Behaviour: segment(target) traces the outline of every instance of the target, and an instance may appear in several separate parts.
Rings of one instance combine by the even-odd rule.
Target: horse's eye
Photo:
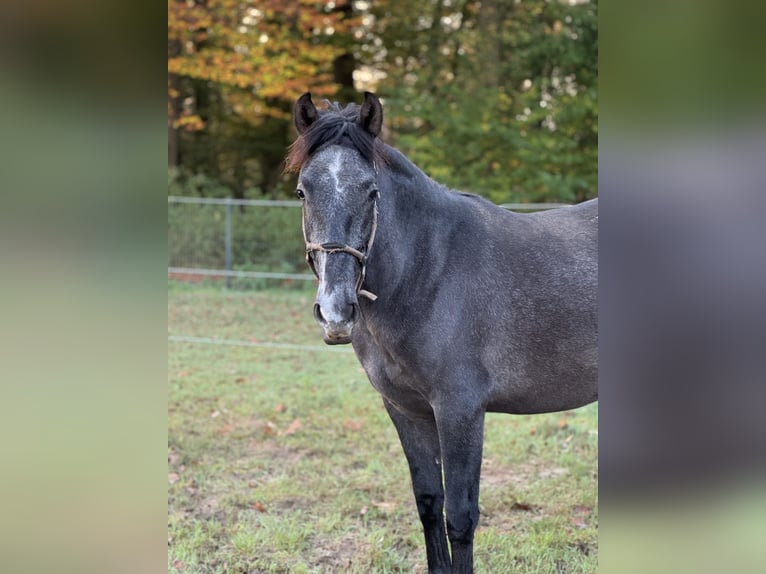
[[[299,188],[297,189],[296,190],[296,194],[298,198],[302,200],[306,198],[305,197],[304,191],[300,188]]]

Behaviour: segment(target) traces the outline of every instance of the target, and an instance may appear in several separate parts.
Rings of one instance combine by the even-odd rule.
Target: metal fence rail
[[[296,280],[313,280],[316,278],[311,274],[298,274],[274,272],[246,271],[219,269],[210,269],[183,267],[168,267],[168,274],[185,275],[194,275],[218,277],[260,278],[271,279]]]
[[[315,280],[312,274],[302,272],[305,268],[300,212],[301,202],[293,200],[265,200],[168,196],[168,274],[177,276],[222,277],[229,288],[233,278],[256,280],[279,280],[285,282]],[[566,206],[560,203],[506,203],[499,206],[516,211],[534,211]]]

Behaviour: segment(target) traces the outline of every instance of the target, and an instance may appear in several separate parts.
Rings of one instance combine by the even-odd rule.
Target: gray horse
[[[308,263],[320,282],[313,311],[328,344],[351,343],[373,386],[377,389],[397,430],[410,468],[416,503],[424,531],[429,573],[467,573],[473,571],[473,538],[479,519],[478,501],[485,411],[527,414],[573,409],[597,400],[597,294],[598,200],[529,215],[510,212],[474,195],[451,191],[430,179],[405,156],[379,139],[384,112],[377,96],[367,92],[362,106],[332,104],[318,111],[307,92],[295,104],[294,121],[299,136],[287,154],[287,170],[299,171],[297,195],[303,202],[303,225]]]

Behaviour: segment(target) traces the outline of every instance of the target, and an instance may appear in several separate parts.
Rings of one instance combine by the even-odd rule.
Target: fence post
[[[227,273],[226,278],[226,287],[227,289],[231,288],[231,275],[230,273],[232,269],[232,202],[227,200],[226,204],[225,227],[225,268]]]

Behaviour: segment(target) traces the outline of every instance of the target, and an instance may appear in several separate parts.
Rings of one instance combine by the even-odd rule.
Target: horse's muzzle
[[[319,302],[314,304],[314,318],[324,331],[323,341],[329,345],[346,344],[350,343],[352,332],[358,313],[358,304],[354,302],[345,306],[340,310],[324,311]]]

